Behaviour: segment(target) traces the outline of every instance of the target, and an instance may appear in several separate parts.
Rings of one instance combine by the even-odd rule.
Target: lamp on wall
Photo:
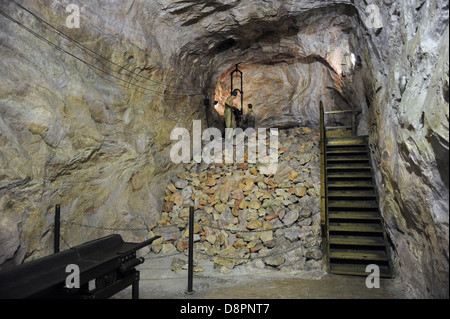
[[[399,89],[402,96],[405,90],[406,90],[407,82],[407,77],[404,75],[400,77],[399,82]]]
[[[355,68],[357,59],[356,58],[355,54],[353,53],[351,53],[350,56],[350,60],[352,68],[353,69]]]

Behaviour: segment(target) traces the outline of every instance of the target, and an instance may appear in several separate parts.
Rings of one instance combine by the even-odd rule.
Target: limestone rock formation
[[[379,32],[372,30],[366,41],[363,63],[363,78],[368,94],[368,112],[370,141],[373,158],[378,170],[377,178],[383,215],[395,250],[398,275],[414,289],[418,296],[448,296],[448,258],[449,254],[448,239],[448,198],[449,107],[446,86],[448,82],[449,44],[448,1],[394,1],[380,7],[384,28]],[[401,89],[402,78],[406,78],[406,86]]]

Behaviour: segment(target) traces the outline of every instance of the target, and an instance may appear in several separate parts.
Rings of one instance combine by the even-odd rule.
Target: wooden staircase
[[[323,223],[326,231],[328,272],[337,274],[369,276],[365,271],[368,264],[378,264],[381,277],[392,277],[391,265],[388,248],[386,235],[379,210],[378,201],[371,165],[367,140],[367,136],[355,136],[353,127],[338,127],[326,128],[322,122],[323,136],[322,150],[323,166],[322,194],[323,198]],[[321,115],[326,114],[321,106]]]

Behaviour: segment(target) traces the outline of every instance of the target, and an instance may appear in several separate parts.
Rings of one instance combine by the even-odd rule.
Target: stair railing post
[[[189,226],[188,230],[189,234],[188,260],[188,287],[186,292],[184,293],[188,294],[192,294],[196,291],[193,290],[193,269],[194,267],[193,262],[194,230],[194,207],[190,206],[189,209]]]
[[[60,204],[56,204],[55,208],[55,212],[54,231],[54,253],[58,253],[60,250]]]
[[[321,222],[322,226],[325,226],[326,220],[325,195],[325,169],[324,165],[325,145],[325,134],[324,113],[323,104],[321,100],[320,103],[320,144],[321,166]]]

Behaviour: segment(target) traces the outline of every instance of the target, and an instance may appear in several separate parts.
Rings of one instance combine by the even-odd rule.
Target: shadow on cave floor
[[[335,275],[328,274],[320,270],[287,272],[265,269],[261,270],[247,265],[236,266],[229,274],[223,274],[213,267],[212,261],[199,260],[197,267],[201,267],[203,271],[199,273],[194,273],[193,286],[195,293],[191,295],[184,294],[187,288],[187,269],[177,273],[171,270],[171,264],[174,257],[186,258],[185,254],[180,253],[175,255],[161,256],[156,257],[152,254],[148,255],[144,264],[138,267],[141,273],[140,288],[140,299],[147,299],[402,299],[407,298],[406,289],[402,283],[395,279],[380,279],[380,288],[368,289],[365,284],[366,277]],[[131,286],[113,297],[115,299],[131,299]]]

